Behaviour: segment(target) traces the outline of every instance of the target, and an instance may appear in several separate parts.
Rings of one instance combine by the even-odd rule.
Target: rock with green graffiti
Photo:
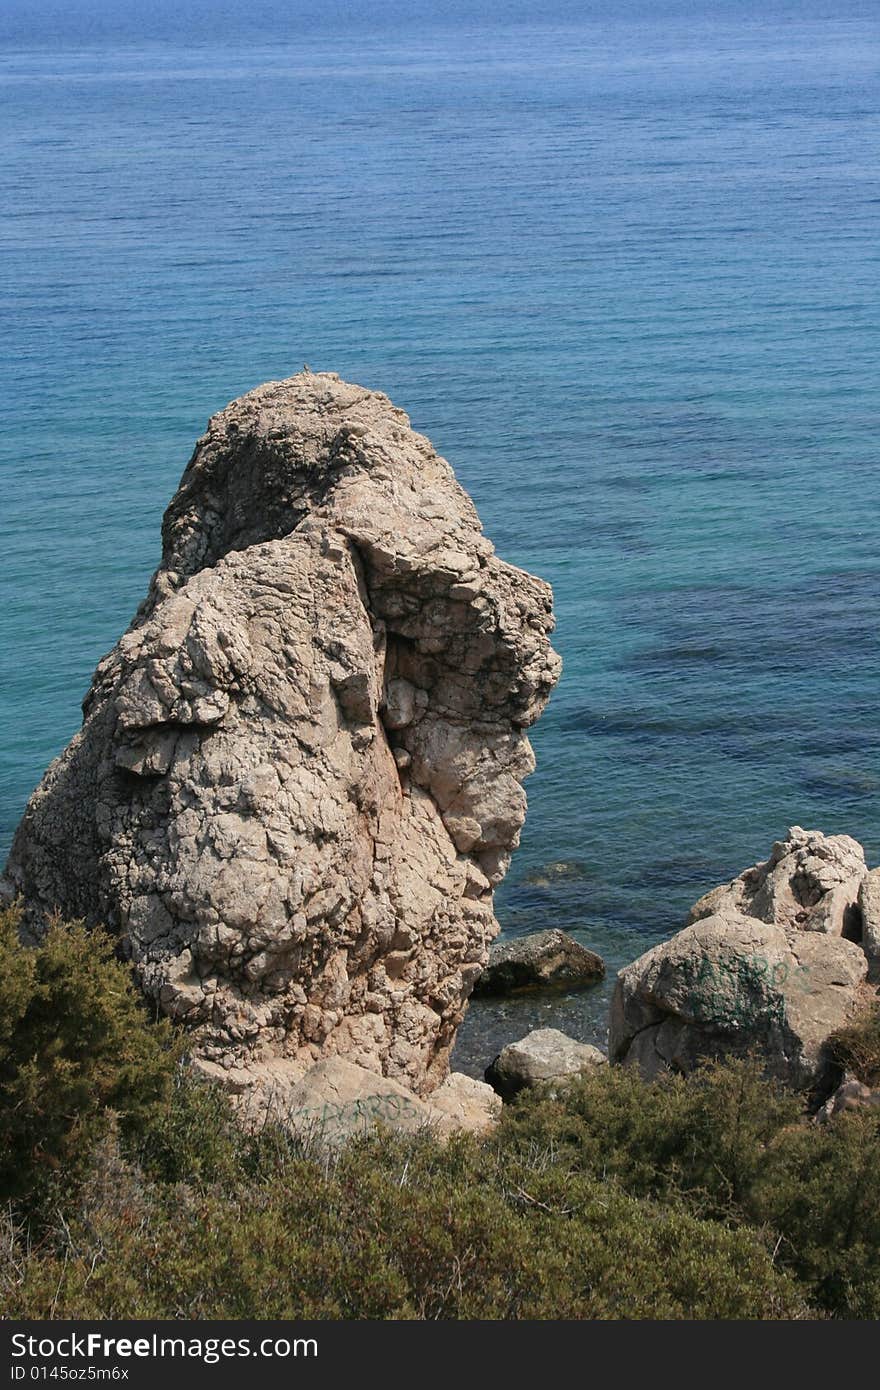
[[[822,1084],[831,1068],[824,1044],[831,1033],[844,1024],[857,1008],[868,962],[858,945],[840,937],[783,927],[729,911],[701,919],[620,971],[613,1000],[609,1042],[611,1060],[637,1065],[647,1077],[666,1069],[689,1072],[706,1057],[761,1052],[770,1073],[799,1088]]]
[[[781,988],[792,974],[798,975],[807,968],[799,965],[794,973],[785,961],[772,961],[764,954],[754,952],[750,956],[731,953],[720,954],[714,959],[709,955],[689,957],[684,961],[683,974],[690,987],[687,1012],[695,1018],[712,1017],[722,1026],[733,1031],[767,1023],[784,1025],[786,1017],[786,1000]]]

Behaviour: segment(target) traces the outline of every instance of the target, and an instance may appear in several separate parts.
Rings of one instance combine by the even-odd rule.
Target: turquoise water
[[[497,901],[506,931],[565,926],[619,965],[674,928],[698,893],[762,856],[791,822],[855,835],[880,862],[878,369],[880,365],[880,23],[873,3],[547,4],[543,20],[526,4],[369,6],[227,5],[206,0],[196,20],[156,2],[146,18],[124,4],[9,0],[0,19],[0,244],[5,270],[0,755],[0,851],[5,851],[32,785],[74,731],[93,666],[129,621],[159,555],[159,518],[208,415],[247,388],[310,364],[387,391],[456,466],[501,554],[554,583],[565,676],[534,738],[538,761],[522,848]],[[584,1037],[602,1036],[604,990],[556,1004],[475,1006],[462,1035],[461,1064],[479,1071],[494,1046],[529,1021],[556,1021]]]

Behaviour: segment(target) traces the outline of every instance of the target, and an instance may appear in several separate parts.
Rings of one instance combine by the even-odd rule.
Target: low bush
[[[542,1150],[553,1155],[554,1169],[611,1178],[630,1195],[684,1203],[689,1212],[736,1229],[762,1232],[773,1251],[775,1264],[790,1271],[816,1312],[850,1318],[880,1318],[880,1187],[872,1177],[880,1154],[880,1115],[875,1108],[839,1116],[824,1126],[806,1116],[800,1099],[765,1078],[756,1059],[710,1064],[688,1079],[671,1075],[647,1084],[627,1069],[610,1068],[576,1079],[556,1100],[532,1094],[505,1112],[500,1142],[523,1154]]]
[[[868,1109],[839,1115],[827,1125],[801,1125],[782,1132],[768,1152],[768,1162],[753,1184],[745,1216],[773,1232],[778,1243],[778,1261],[792,1272],[813,1304],[835,1316],[868,1320],[880,1319],[880,1186],[877,1181],[877,1167],[880,1156],[880,1113]]]
[[[0,1257],[0,1289],[9,1316],[38,1318],[632,1318],[795,1318],[807,1316],[807,1303],[793,1279],[775,1267],[762,1235],[695,1218],[682,1205],[631,1198],[616,1185],[556,1171],[541,1160],[504,1163],[473,1139],[463,1138],[443,1147],[432,1140],[385,1136],[353,1141],[334,1164],[321,1166],[272,1141],[278,1165],[272,1175],[247,1176],[254,1154],[241,1146],[239,1174],[211,1184],[157,1182],[105,1139],[76,1203],[45,1233],[39,1250],[27,1250],[23,1232],[10,1232]]]
[[[631,1068],[605,1068],[575,1079],[556,1100],[538,1092],[524,1093],[518,1104],[504,1110],[503,1141],[519,1150],[536,1145],[552,1150],[558,1161],[599,1178],[613,1177],[632,1195],[656,1197],[686,1196],[692,1209],[720,1218],[739,1208],[766,1161],[768,1145],[779,1131],[796,1120],[803,1108],[799,1099],[765,1077],[756,1061],[738,1060],[707,1065],[691,1078],[668,1074],[648,1084]]]
[[[226,1098],[178,1064],[180,1049],[166,1025],[150,1022],[107,938],[57,924],[33,951],[18,946],[14,917],[5,915],[0,936],[0,1131],[7,1208],[0,1227],[0,1303],[10,1318],[725,1318],[880,1317],[880,1193],[873,1179],[880,1135],[877,1112],[843,1115],[823,1128],[807,1118],[798,1099],[764,1078],[756,1061],[711,1064],[688,1080],[670,1076],[647,1084],[630,1070],[607,1067],[573,1080],[557,1093],[523,1093],[490,1138],[377,1135],[355,1139],[334,1156],[315,1154],[277,1126],[249,1136],[236,1123]]]
[[[130,970],[114,958],[114,943],[105,933],[55,921],[34,949],[19,943],[19,914],[13,908],[0,913],[0,1197],[35,1198],[49,1186],[74,1178],[116,1114],[122,1134],[144,1133],[166,1107],[178,1054],[168,1023],[152,1023],[132,983]]]

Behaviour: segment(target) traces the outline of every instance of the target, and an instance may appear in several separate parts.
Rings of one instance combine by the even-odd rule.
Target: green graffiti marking
[[[730,959],[712,959],[706,955],[685,965],[684,972],[689,988],[687,1003],[689,1010],[695,1017],[715,1020],[720,1027],[733,1031],[759,1026],[784,1026],[786,1022],[786,1000],[781,991],[808,988],[809,967],[802,965],[793,968],[783,961],[771,962],[765,955],[754,954]]]
[[[367,1123],[378,1120],[391,1122],[410,1115],[416,1119],[420,1119],[420,1112],[409,1098],[392,1093],[379,1093],[340,1104],[326,1103],[322,1106],[305,1108],[295,1111],[290,1116],[291,1120],[306,1127],[313,1126],[325,1133],[343,1133],[357,1125],[361,1121]]]

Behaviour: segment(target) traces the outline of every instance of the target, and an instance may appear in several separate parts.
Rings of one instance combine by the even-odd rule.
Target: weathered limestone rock
[[[867,871],[864,853],[858,842],[846,835],[827,836],[817,831],[806,831],[797,826],[790,828],[784,840],[775,843],[769,859],[746,870],[730,883],[711,890],[694,905],[688,917],[688,924],[710,916],[730,914],[751,916],[765,922],[859,940],[861,935],[861,914],[858,906],[859,886]]]
[[[452,1073],[425,1101],[399,1082],[368,1070],[339,1057],[331,1057],[314,1064],[300,1079],[292,1082],[284,1063],[269,1066],[258,1084],[253,1084],[253,1077],[236,1105],[246,1126],[261,1127],[269,1118],[323,1148],[338,1148],[354,1136],[379,1127],[406,1134],[428,1129],[441,1139],[460,1131],[487,1134],[499,1120],[503,1103],[490,1086],[459,1073]]]
[[[163,520],[163,559],[130,629],[97,668],[78,735],[49,769],[27,808],[7,865],[6,892],[22,896],[32,934],[52,909],[116,931],[150,997],[192,1029],[196,1056],[240,1092],[281,1065],[287,1085],[318,1062],[338,1056],[426,1095],[444,1080],[457,1025],[497,929],[491,902],[525,818],[523,779],[534,767],[526,730],[542,711],[561,667],[547,640],[553,624],[549,586],[498,559],[452,470],[386,397],[325,374],[308,373],[254,390],[212,418]]]
[[[619,973],[611,1010],[609,1046],[611,1061],[636,1064],[648,1078],[667,1068],[687,1073],[706,1057],[740,1055],[756,1049],[765,1057],[768,1072],[799,1088],[824,1083],[831,1071],[823,1048],[827,1038],[857,1010],[867,967],[864,954],[856,944],[836,936],[763,922],[728,910],[702,919],[651,950]]]
[[[862,920],[862,945],[868,961],[869,979],[873,982],[880,982],[880,868],[871,870],[863,879],[859,889],[858,904]]]
[[[608,1059],[599,1049],[588,1044],[579,1043],[556,1029],[546,1028],[534,1031],[518,1042],[508,1044],[487,1068],[486,1079],[504,1100],[508,1100],[525,1088],[571,1076],[606,1064]]]
[[[488,964],[476,982],[473,992],[475,996],[501,995],[521,990],[548,988],[573,989],[593,984],[604,977],[605,967],[600,956],[582,946],[563,931],[555,928],[500,943],[496,942],[490,948]]]
[[[380,1126],[402,1132],[414,1132],[429,1126],[435,1117],[430,1107],[397,1081],[382,1077],[336,1056],[316,1063],[296,1084],[252,1087],[247,1093],[241,1108],[246,1122],[259,1126],[269,1117],[304,1138],[328,1148],[338,1147],[354,1136]]]
[[[830,1034],[849,1020],[862,1003],[862,983],[880,955],[880,871],[868,872],[862,848],[853,838],[792,827],[767,859],[705,895],[693,906],[685,929],[620,972],[612,1005],[610,1044],[612,1060],[635,1063],[648,1077],[666,1067],[688,1072],[706,1057],[759,1051],[771,1073],[800,1088],[833,1085],[833,1071],[825,1045]]]

